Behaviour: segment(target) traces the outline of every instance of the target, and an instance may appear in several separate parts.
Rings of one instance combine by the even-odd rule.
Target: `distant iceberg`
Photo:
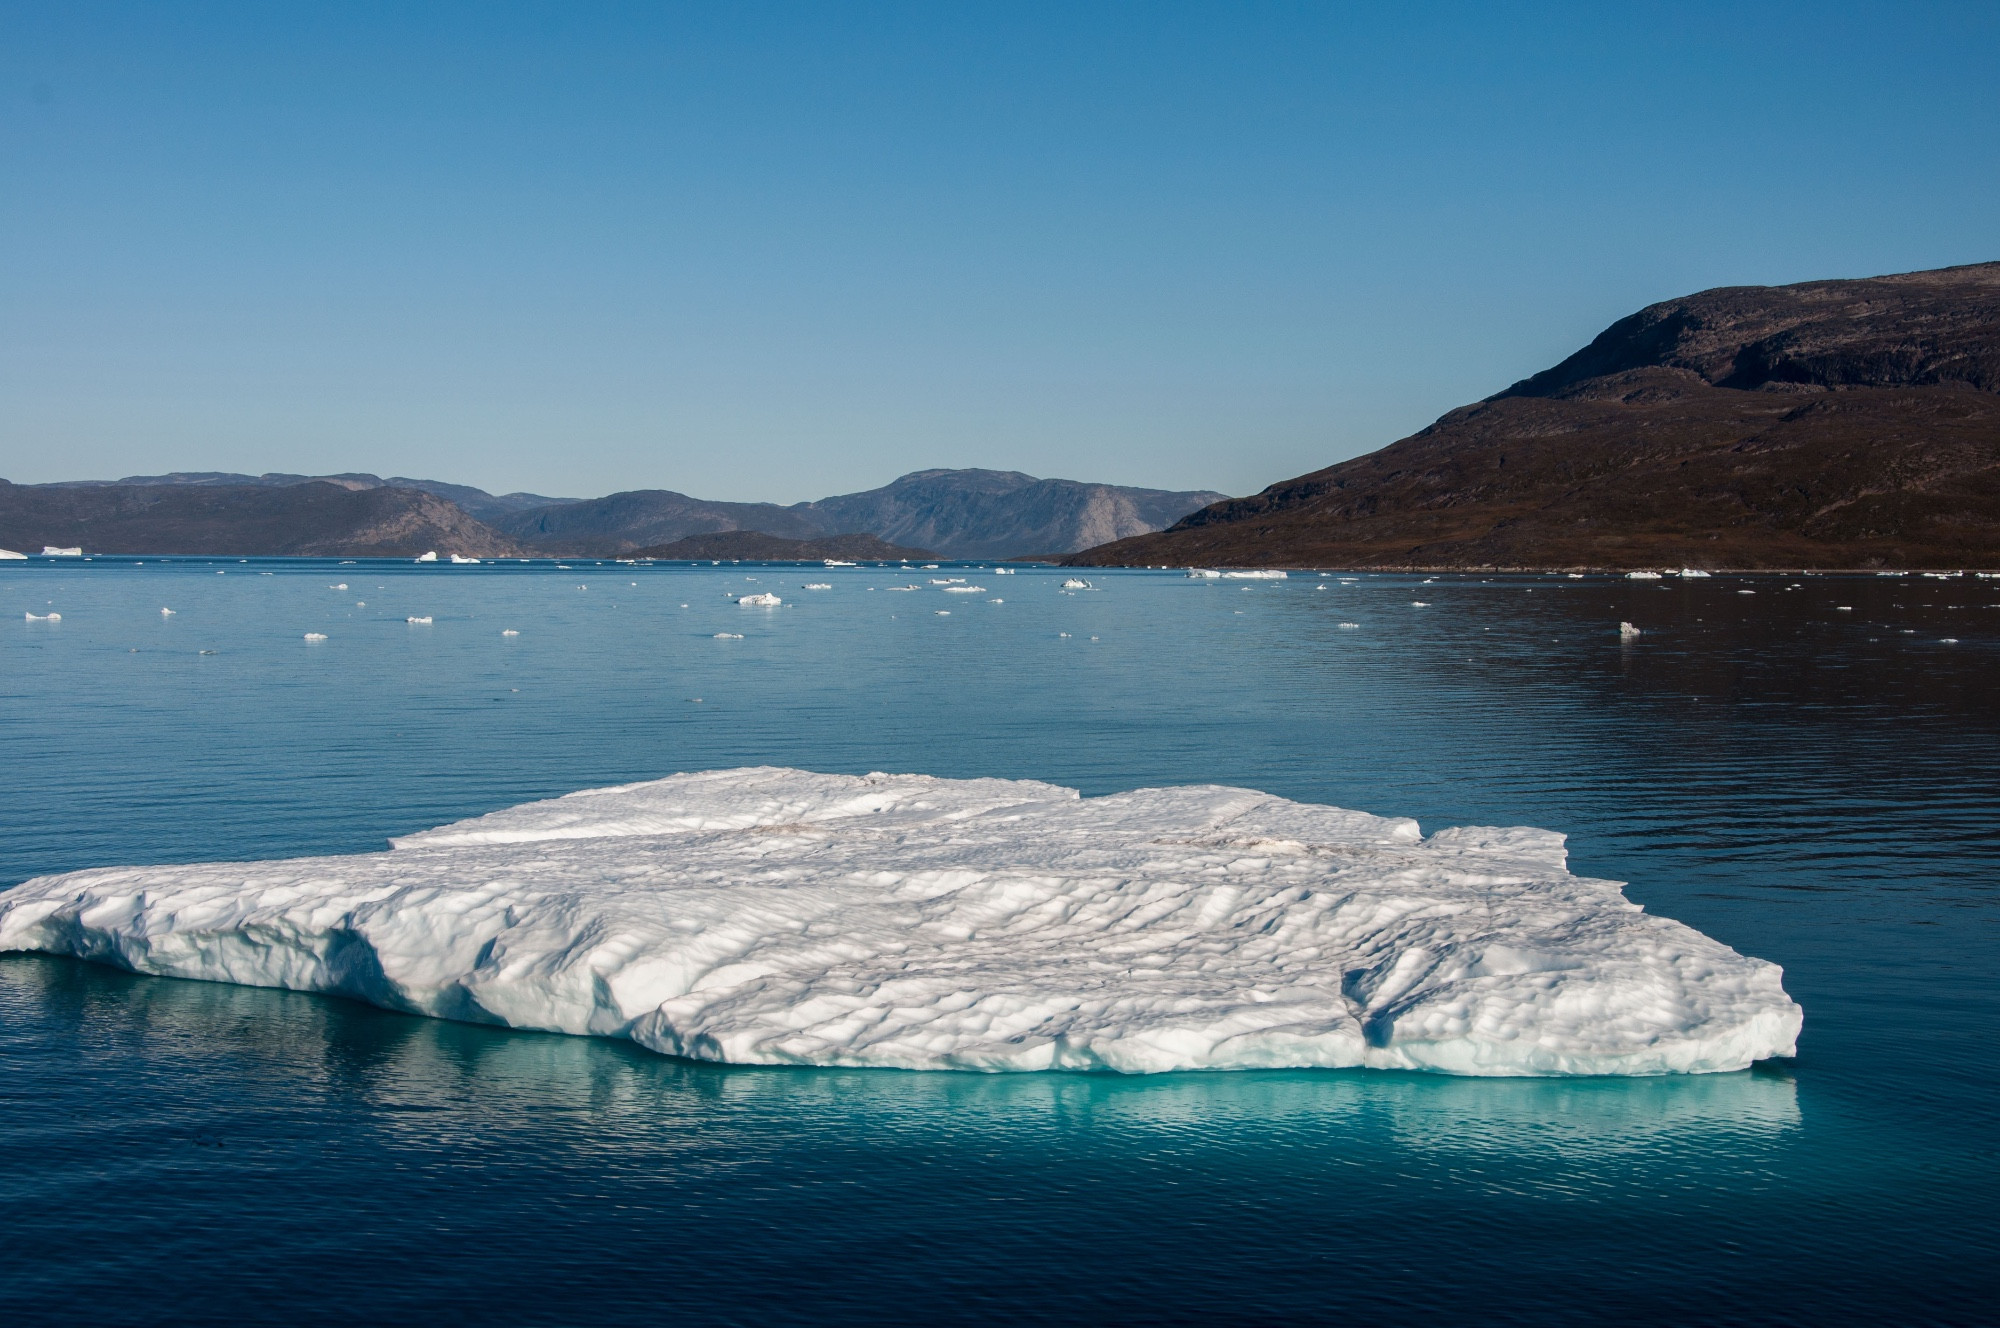
[[[766,607],[776,607],[781,605],[782,601],[778,595],[769,592],[749,594],[738,598],[737,603],[741,606]]]
[[[434,551],[429,551],[424,554],[417,557],[414,561],[421,563],[435,563],[438,559],[438,554]]]
[[[46,557],[82,557],[82,549],[77,547],[43,546],[42,555]]]
[[[720,1062],[1008,1071],[1373,1067],[1484,1075],[1625,1075],[1726,1071],[1792,1052],[1803,1016],[1781,987],[1781,970],[1626,901],[1617,884],[1568,874],[1562,835],[1538,829],[1448,828],[1423,837],[1417,824],[1216,785],[1144,790],[1097,798],[1038,782],[752,768],[686,774],[523,805],[396,840],[390,852],[259,862],[108,868],[37,878],[0,895],[0,948],[72,955],[146,973],[340,994],[400,1011],[521,1028],[626,1038],[659,1052]]]
[[[1219,574],[1222,579],[1256,580],[1267,580],[1288,579],[1288,573],[1282,570],[1247,570],[1245,571],[1226,571]]]
[[[0,549],[0,561],[20,560],[27,561],[28,555],[16,551],[5,549]]]

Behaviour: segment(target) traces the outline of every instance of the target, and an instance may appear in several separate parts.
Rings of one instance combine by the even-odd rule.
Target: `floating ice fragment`
[[[933,612],[938,616],[950,616],[951,611],[945,610],[938,610]]]
[[[514,629],[503,629],[500,634],[504,637],[514,637],[520,634],[518,630]]]
[[[1072,577],[1066,579],[1061,585],[1061,589],[1070,590],[1089,589],[1093,588],[1088,580]]]
[[[1430,607],[1429,602],[1419,601],[1411,601],[1411,607],[1416,608],[1421,608]]]
[[[161,616],[166,617],[175,615],[175,611],[168,607],[161,607],[160,612]]]
[[[1353,622],[1341,622],[1337,626],[1342,629],[1358,629],[1360,624]]]
[[[766,592],[747,595],[738,598],[737,603],[741,606],[768,607],[778,607],[782,602],[778,595]]]
[[[0,549],[0,561],[28,560],[28,555],[16,551],[5,549]]]
[[[1683,567],[1680,572],[1680,576],[1684,578],[1708,578],[1712,575],[1708,571],[1687,567]]]
[[[429,551],[413,560],[419,563],[433,563],[439,560],[436,551]]]
[[[406,617],[406,622],[410,624],[421,625],[430,625],[433,621],[433,617],[429,615],[423,616],[410,616]]]
[[[452,554],[450,557],[450,563],[458,565],[474,565],[478,564],[482,561],[475,557],[468,557]]]
[[[314,632],[309,632],[304,634],[303,639],[308,642],[321,642],[328,639],[326,634]]]
[[[61,613],[52,611],[46,614],[38,615],[32,612],[25,612],[25,621],[40,621],[57,622],[61,621]]]
[[[340,591],[345,591],[349,589],[348,584],[343,582],[332,585],[328,588]]]
[[[57,546],[49,546],[45,545],[42,550],[42,555],[46,557],[82,557],[82,551],[80,547]]]
[[[804,583],[801,588],[809,590],[827,590],[832,588],[831,583]]]
[[[950,585],[943,588],[943,593],[967,594],[986,593],[984,587],[973,585]]]
[[[742,634],[738,633],[719,632],[714,634],[713,639],[724,640],[737,640],[744,639]]]
[[[1619,628],[1620,639],[1628,640],[1636,638],[1642,635],[1642,631],[1629,621],[1621,621]]]
[[[1634,571],[1626,573],[1626,579],[1639,580],[1661,580],[1661,573],[1650,571]]]
[[[1802,1016],[1775,967],[1627,902],[1616,883],[1569,875],[1562,835],[1535,829],[1458,828],[1423,836],[1415,823],[1215,786],[1150,789],[1090,799],[1042,782],[875,774],[859,777],[765,768],[687,774],[533,803],[398,839],[389,852],[280,861],[109,868],[36,878],[0,895],[0,949],[70,954],[146,973],[328,992],[415,1014],[628,1039],[656,1051],[711,1061],[1001,1071],[1366,1067],[1485,1075],[1647,1074],[1728,1071],[1793,1051]]]

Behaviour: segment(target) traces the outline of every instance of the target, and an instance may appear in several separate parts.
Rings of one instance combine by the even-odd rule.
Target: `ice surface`
[[[1455,828],[1421,836],[1417,824],[1221,786],[1152,789],[1090,799],[1042,782],[893,775],[841,776],[765,767],[689,774],[531,803],[398,839],[387,853],[257,862],[110,868],[37,878],[0,895],[0,949],[69,954],[146,973],[336,993],[404,1012],[630,1040],[657,1051],[717,1061],[982,1070],[1104,1069],[1128,1072],[1294,1066],[1424,1069],[1476,1075],[1637,1074],[1734,1070],[1793,1050],[1802,1012],[1782,991],[1780,970],[1625,901],[1617,884],[1569,875],[1561,835],[1538,829]]]
[[[738,598],[737,603],[741,606],[764,607],[778,607],[782,602],[778,595],[766,592],[747,595]]]
[[[16,551],[5,549],[0,549],[0,560],[27,560],[28,555]]]
[[[1221,573],[1222,579],[1254,580],[1275,580],[1288,579],[1288,574],[1281,570],[1250,570],[1248,571],[1226,571]]]

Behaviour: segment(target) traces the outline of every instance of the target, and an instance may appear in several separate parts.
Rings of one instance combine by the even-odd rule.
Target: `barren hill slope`
[[[1565,361],[1387,448],[1194,513],[1168,530],[1087,550],[1069,561],[1083,565],[1203,563],[1447,567],[1661,566],[2000,566],[2000,262],[1870,279],[1719,289],[1657,304],[1622,320]]]

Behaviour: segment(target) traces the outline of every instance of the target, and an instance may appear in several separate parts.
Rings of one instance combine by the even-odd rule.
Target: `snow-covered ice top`
[[[1539,829],[1444,829],[1424,838],[1417,824],[1221,786],[1151,789],[1097,798],[1036,781],[830,775],[767,767],[687,774],[532,803],[397,839],[389,852],[260,862],[110,868],[37,878],[0,895],[0,949],[70,954],[147,973],[326,992],[433,1016],[628,1039],[661,1052],[725,1062],[990,1070],[1105,1069],[1130,1072],[1265,1067],[1382,1067],[1493,1075],[1721,1072],[1792,1052],[1802,1013],[1782,990],[1779,969],[1625,901],[1617,884],[1569,875],[1561,835]]]
[[[782,603],[781,598],[775,594],[767,592],[763,593],[754,593],[739,597],[736,602],[742,606],[767,607],[777,607]]]

